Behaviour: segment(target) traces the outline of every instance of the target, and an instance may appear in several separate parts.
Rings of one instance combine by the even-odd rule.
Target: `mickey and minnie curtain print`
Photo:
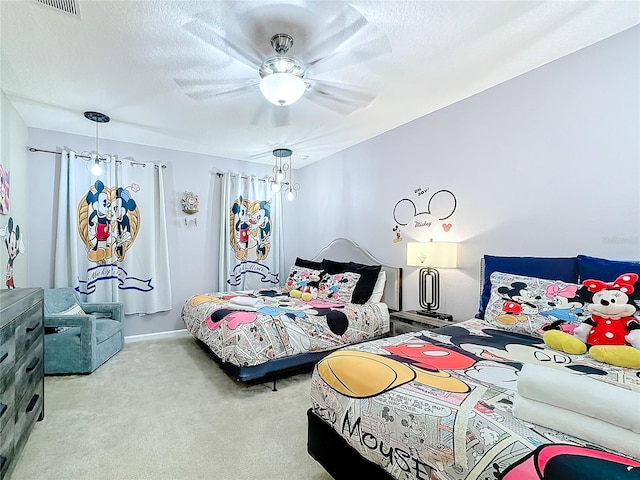
[[[170,310],[172,305],[162,169],[151,163],[145,164],[112,158],[104,164],[105,173],[97,177],[90,174],[86,168],[86,162],[71,152],[63,151],[62,155],[54,268],[55,272],[54,287],[73,287],[89,302],[123,302],[126,314],[140,313],[144,314]]]
[[[221,223],[221,243],[219,263],[219,290],[228,291],[263,289],[280,286],[280,272],[284,271],[282,206],[280,194],[272,192],[269,183],[253,177],[244,177],[226,172],[223,176]]]

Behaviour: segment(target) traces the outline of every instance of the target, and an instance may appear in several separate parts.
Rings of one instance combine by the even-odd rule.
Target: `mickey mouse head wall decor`
[[[401,229],[411,237],[416,238],[424,237],[424,230],[442,229],[443,234],[449,233],[453,226],[450,220],[457,207],[457,200],[455,196],[450,190],[442,189],[432,194],[429,188],[416,188],[413,193],[420,198],[416,201],[410,198],[403,198],[396,203],[393,210],[393,217],[395,224],[393,230],[395,234],[394,243],[402,241]]]
[[[198,196],[191,191],[185,191],[184,196],[181,202],[182,206],[183,212],[189,215],[197,213],[199,209],[199,201]],[[185,226],[192,222],[197,226],[197,218],[189,219],[185,216]]]

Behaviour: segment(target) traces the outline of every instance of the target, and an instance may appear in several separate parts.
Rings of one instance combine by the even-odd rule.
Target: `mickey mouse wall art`
[[[8,289],[15,288],[13,270],[14,261],[20,253],[24,253],[24,244],[19,225],[15,224],[12,217],[9,217],[6,227],[0,229],[0,237],[4,242],[7,249],[8,259],[6,269],[5,284]]]
[[[442,229],[443,233],[448,233],[451,229],[453,225],[450,221],[444,222],[454,214],[457,206],[457,201],[455,196],[450,190],[442,189],[428,196],[430,192],[429,188],[417,188],[414,192],[418,197],[425,196],[425,199],[420,198],[418,203],[427,204],[419,207],[411,198],[404,198],[398,201],[394,207],[393,212],[393,218],[395,222],[395,226],[393,230],[395,234],[394,243],[402,241],[400,233],[400,228],[414,238],[421,237],[424,230],[428,230],[432,228]]]

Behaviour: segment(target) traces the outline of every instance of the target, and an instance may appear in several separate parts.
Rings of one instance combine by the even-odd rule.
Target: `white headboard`
[[[320,261],[324,258],[331,260],[342,262],[346,262],[351,261],[368,265],[381,265],[386,274],[386,282],[382,301],[387,304],[390,310],[399,311],[402,309],[402,268],[389,265],[384,263],[377,259],[366,250],[347,238],[337,238],[318,252],[313,259],[315,261]]]

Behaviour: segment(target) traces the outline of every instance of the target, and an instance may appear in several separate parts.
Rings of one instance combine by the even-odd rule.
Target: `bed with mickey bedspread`
[[[483,257],[481,300],[476,318],[441,328],[380,339],[339,349],[322,359],[314,368],[311,384],[311,407],[308,412],[308,452],[336,479],[357,478],[439,480],[557,480],[640,480],[640,353],[638,311],[640,264],[582,256],[567,258],[505,257]]]
[[[347,239],[340,238],[333,241],[310,260],[298,258],[290,269],[284,287],[238,292],[220,292],[194,295],[185,302],[180,315],[187,329],[214,357],[231,376],[242,382],[278,376],[292,370],[312,365],[332,350],[351,344],[387,336],[390,330],[389,311],[401,309],[401,269],[380,262],[361,247]]]

